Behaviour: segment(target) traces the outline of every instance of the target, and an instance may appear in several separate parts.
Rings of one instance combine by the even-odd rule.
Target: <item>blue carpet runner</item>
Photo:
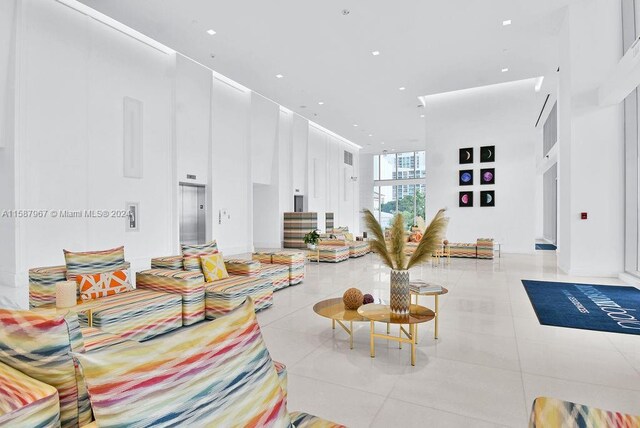
[[[545,325],[592,330],[632,334],[640,334],[640,290],[630,286],[615,286],[554,282],[527,280],[522,280],[523,284],[540,323]]]

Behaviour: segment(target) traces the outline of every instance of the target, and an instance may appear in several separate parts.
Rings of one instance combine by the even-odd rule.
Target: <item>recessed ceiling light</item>
[[[282,74],[278,74],[277,73],[276,78],[280,79],[284,77]]]
[[[375,56],[376,56],[380,55],[380,51],[374,50],[373,52],[372,50],[372,55]]]
[[[386,143],[384,142],[379,143],[383,145]]]
[[[422,118],[423,118],[426,116],[423,114],[419,116]]]
[[[358,127],[358,124],[353,124],[354,127]]]
[[[500,71],[504,73],[509,71],[509,68],[502,68],[503,69]]]
[[[407,88],[403,87],[400,87],[399,90],[401,91],[403,91]]]
[[[391,151],[395,151],[397,149],[391,149]]]
[[[508,26],[512,24],[512,22],[509,18],[509,20],[504,20],[502,23],[503,26]]]
[[[324,102],[323,101],[319,101],[318,104],[320,105],[324,105]]]
[[[373,137],[373,134],[370,134],[367,136],[372,137]]]
[[[212,29],[210,29],[206,31],[209,35],[215,35],[216,33],[217,32]]]

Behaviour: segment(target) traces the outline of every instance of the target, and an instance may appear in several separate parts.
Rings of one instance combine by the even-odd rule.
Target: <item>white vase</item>
[[[317,246],[318,245],[314,244],[308,243],[307,245],[308,249],[315,250]]]
[[[392,314],[405,315],[409,314],[410,300],[410,287],[409,289],[410,278],[408,270],[398,270],[392,269],[390,279],[390,306]]]

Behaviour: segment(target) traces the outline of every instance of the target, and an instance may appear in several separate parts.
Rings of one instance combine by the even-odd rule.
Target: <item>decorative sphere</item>
[[[443,240],[443,244],[446,245],[450,244],[449,243],[449,241],[447,240]]]
[[[343,296],[343,301],[346,309],[355,310],[362,306],[363,302],[363,294],[359,289],[355,288],[351,288],[346,290]]]
[[[370,294],[365,294],[363,297],[363,304],[369,304],[374,302],[374,299],[372,295]]]

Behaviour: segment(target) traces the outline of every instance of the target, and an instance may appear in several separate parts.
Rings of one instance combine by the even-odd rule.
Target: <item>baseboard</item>
[[[640,277],[635,276],[631,274],[624,272],[626,273],[621,273],[618,275],[619,279],[628,284],[636,286],[640,286]]]

